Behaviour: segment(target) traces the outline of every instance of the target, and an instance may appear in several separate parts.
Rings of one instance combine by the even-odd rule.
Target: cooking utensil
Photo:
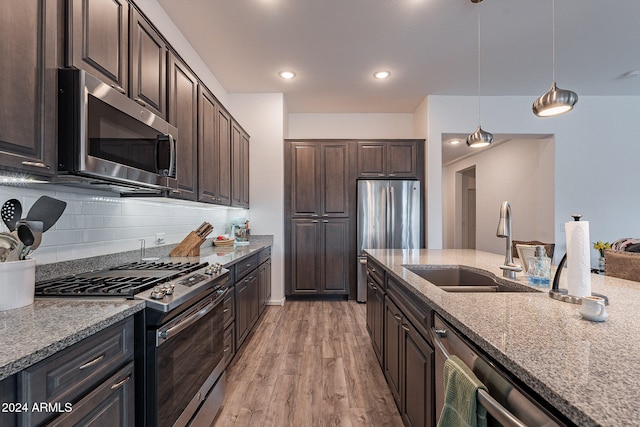
[[[65,210],[67,203],[63,201],[47,196],[41,196],[30,209],[27,215],[26,219],[30,221],[40,221],[43,223],[41,232],[45,232],[51,228],[57,221]]]
[[[22,207],[20,202],[16,199],[8,199],[2,206],[0,210],[0,215],[3,221],[10,231],[14,231],[16,227],[16,222],[21,218],[22,214]]]
[[[20,240],[24,246],[19,252],[18,257],[21,260],[26,258],[29,254],[40,246],[43,230],[43,221],[34,221],[20,220],[17,224],[17,233]]]
[[[17,261],[19,258],[19,253],[21,249],[22,243],[18,241],[14,235],[9,233],[1,232],[0,235],[0,262],[11,261]]]

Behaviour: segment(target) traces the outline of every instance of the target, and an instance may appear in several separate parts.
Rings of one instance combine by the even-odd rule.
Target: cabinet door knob
[[[126,91],[122,87],[118,85],[112,84],[111,87],[116,90],[122,94],[126,94]]]
[[[22,165],[27,166],[36,167],[38,168],[50,170],[52,168],[51,167],[41,162],[21,161]]]
[[[104,353],[100,355],[88,362],[87,362],[79,367],[80,370],[86,369],[99,363],[105,358],[105,354]]]
[[[116,383],[111,386],[111,390],[115,390],[121,387],[126,383],[128,382],[131,377],[131,375],[130,373],[127,377],[120,381]]]

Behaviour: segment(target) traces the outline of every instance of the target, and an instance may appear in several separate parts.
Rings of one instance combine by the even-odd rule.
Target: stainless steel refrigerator
[[[366,249],[399,249],[420,248],[421,236],[420,181],[378,180],[359,180],[357,191],[358,216],[357,221],[358,275],[357,301],[366,302],[366,256],[362,253]]]

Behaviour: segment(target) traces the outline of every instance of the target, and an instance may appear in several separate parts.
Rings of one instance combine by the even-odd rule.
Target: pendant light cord
[[[552,82],[555,83],[555,0],[552,0]]]
[[[480,127],[480,44],[480,8],[479,10],[480,5],[478,2],[477,9],[477,19],[478,23],[477,28],[477,62],[478,80],[477,84],[478,98],[478,124]]]

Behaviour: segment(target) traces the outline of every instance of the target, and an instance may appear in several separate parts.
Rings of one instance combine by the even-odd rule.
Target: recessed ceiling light
[[[390,72],[385,70],[381,70],[383,71],[378,71],[373,74],[374,78],[379,79],[385,79],[389,77],[390,76]]]
[[[279,73],[280,77],[284,78],[285,79],[293,79],[296,75],[296,73],[292,71],[286,70],[284,70]]]
[[[457,139],[452,139],[454,140],[451,140],[448,142],[452,145],[456,145],[460,143],[461,141]]]

